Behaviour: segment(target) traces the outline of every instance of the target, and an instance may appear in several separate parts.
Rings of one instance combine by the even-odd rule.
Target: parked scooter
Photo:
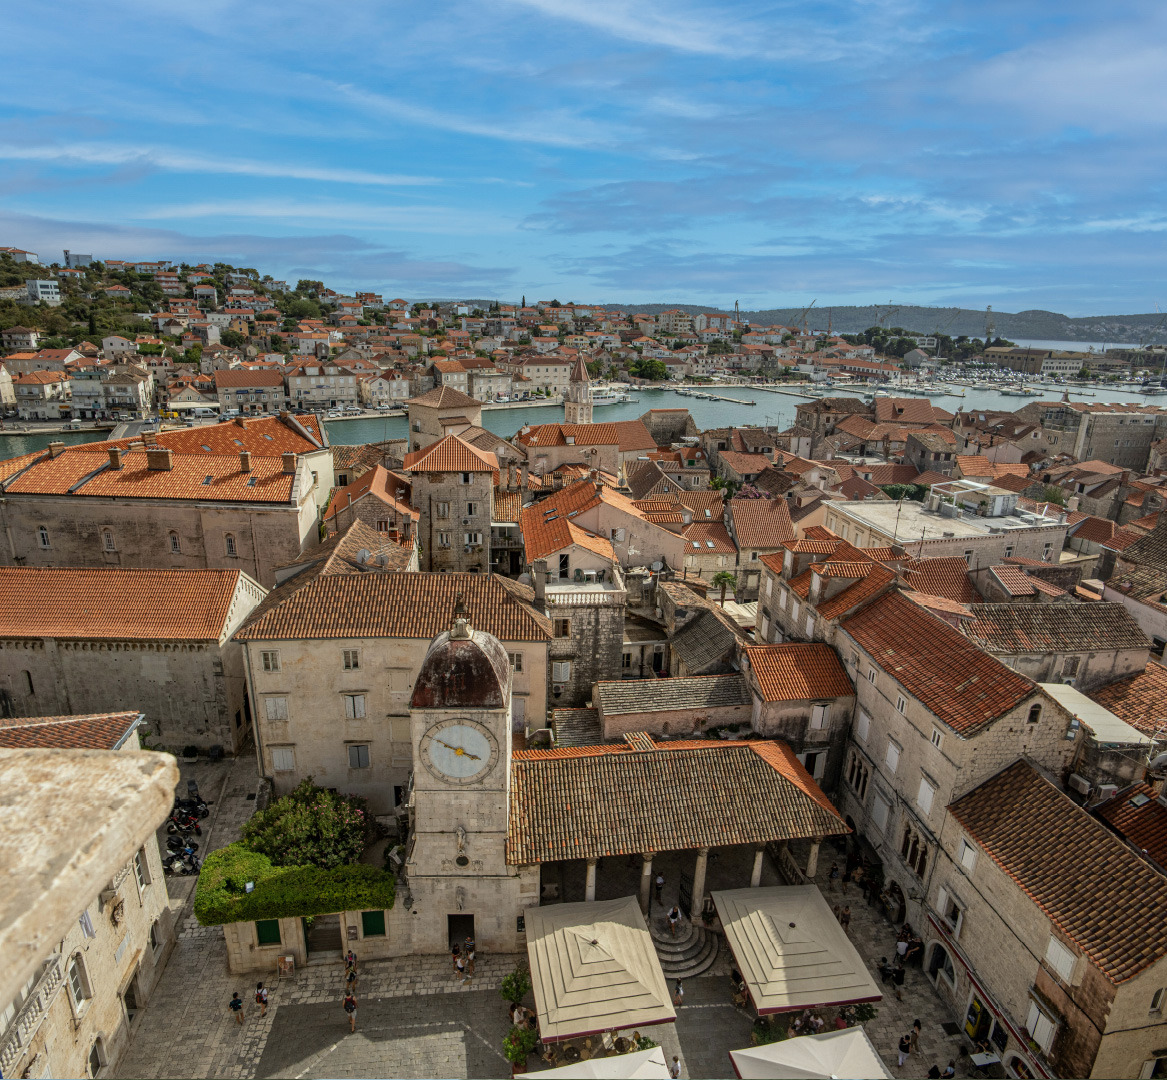
[[[163,870],[169,874],[186,876],[198,874],[202,865],[194,852],[185,850],[171,854],[163,863]]]
[[[168,836],[166,846],[170,854],[181,852],[185,850],[192,852],[196,852],[199,848],[199,844],[188,837],[172,836]]]
[[[201,836],[201,828],[197,815],[187,811],[175,810],[166,824],[167,832],[171,834],[178,833],[188,833],[192,831]]]

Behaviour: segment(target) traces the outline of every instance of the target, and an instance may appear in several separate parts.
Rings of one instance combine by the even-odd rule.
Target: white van
[[[191,415],[196,418],[214,418],[218,417],[219,413],[218,409],[207,407],[197,407],[191,410]]]

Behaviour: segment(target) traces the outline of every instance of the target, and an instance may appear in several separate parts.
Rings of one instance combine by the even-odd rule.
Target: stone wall
[[[412,475],[412,507],[420,513],[418,532],[421,547],[420,562],[425,571],[489,573],[491,554],[491,520],[494,493],[493,474],[489,472],[469,473],[469,484],[462,483],[462,473],[417,472]],[[481,544],[466,551],[465,533],[479,533]],[[475,514],[468,514],[469,504],[475,504]],[[442,517],[442,504],[448,507],[447,516]],[[442,544],[443,532],[449,539],[449,545]]]

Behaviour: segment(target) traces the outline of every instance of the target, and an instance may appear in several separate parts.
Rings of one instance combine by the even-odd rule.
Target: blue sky
[[[709,4],[678,0],[495,0],[491,3],[152,3],[8,5],[3,20],[9,64],[0,86],[0,241],[59,259],[61,248],[123,258],[223,259],[286,278],[313,277],[389,295],[733,304],[747,308],[885,302],[1051,309],[1073,314],[1145,312],[1167,303],[1167,4],[890,0]]]

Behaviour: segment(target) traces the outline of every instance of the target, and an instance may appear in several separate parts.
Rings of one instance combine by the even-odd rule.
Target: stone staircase
[[[649,929],[663,973],[670,983],[677,978],[683,980],[703,975],[716,963],[720,950],[720,936],[684,918],[678,924],[675,937],[670,934],[667,918],[662,914],[649,919]]]

